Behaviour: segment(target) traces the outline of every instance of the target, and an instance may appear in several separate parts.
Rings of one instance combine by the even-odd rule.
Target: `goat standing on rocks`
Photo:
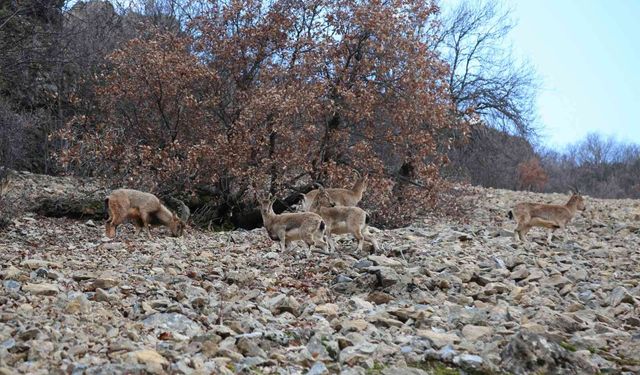
[[[356,206],[362,198],[363,194],[367,187],[368,176],[364,175],[357,180],[352,189],[330,188],[324,189],[336,206]],[[315,200],[319,192],[319,188],[309,192],[303,196],[302,205],[302,211],[309,211]]]
[[[583,198],[576,189],[565,205],[555,205],[531,203],[519,203],[513,209],[508,212],[508,217],[511,219],[515,218],[517,225],[515,232],[515,239],[522,241],[526,241],[526,235],[532,227],[543,227],[551,229],[547,241],[550,245],[553,234],[557,228],[564,229],[569,221],[571,220],[578,210],[584,211],[586,207]]]
[[[322,218],[318,215],[310,212],[294,213],[284,213],[276,215],[273,209],[273,204],[276,199],[270,196],[259,198],[261,213],[264,225],[270,238],[275,241],[280,241],[281,251],[284,252],[292,241],[302,240],[307,244],[309,253],[312,245],[319,247],[325,252],[327,245],[323,239],[325,231],[326,225]]]
[[[106,222],[106,235],[112,238],[116,236],[116,228],[126,220],[130,219],[136,228],[136,236],[142,229],[146,229],[148,237],[151,238],[150,229],[150,225],[161,225],[169,227],[172,237],[182,237],[185,226],[184,221],[162,204],[158,198],[153,194],[131,189],[116,189],[105,200],[105,207],[109,216]],[[188,209],[185,205],[186,210],[183,214],[188,217]]]
[[[373,245],[374,251],[378,250],[378,244],[368,231],[369,215],[362,209],[358,207],[343,207],[337,206],[330,196],[327,190],[321,187],[318,191],[311,208],[311,212],[315,212],[321,216],[327,225],[326,234],[329,245],[333,252],[335,249],[335,242],[331,236],[333,234],[345,234],[350,233],[357,239],[358,243],[357,250],[362,251],[365,239]]]

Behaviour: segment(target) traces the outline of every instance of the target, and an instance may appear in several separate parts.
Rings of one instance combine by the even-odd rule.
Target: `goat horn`
[[[578,194],[579,194],[579,190],[576,185],[572,184],[573,185],[569,185],[569,186],[573,193]]]

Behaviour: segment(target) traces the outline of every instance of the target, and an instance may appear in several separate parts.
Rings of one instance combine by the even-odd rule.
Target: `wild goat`
[[[519,203],[513,209],[508,212],[508,216],[511,220],[515,217],[517,224],[515,231],[515,239],[522,241],[526,241],[526,233],[533,227],[545,227],[551,229],[547,241],[550,245],[553,234],[557,228],[564,229],[569,221],[571,220],[578,210],[584,211],[586,206],[583,198],[576,189],[565,205],[556,205],[529,203]]]
[[[362,198],[363,194],[367,187],[368,176],[364,175],[357,180],[352,189],[330,188],[324,189],[336,206],[356,206]],[[320,189],[316,189],[309,192],[303,196],[302,205],[302,211],[309,211],[315,200]]]
[[[311,207],[311,211],[319,214],[325,222],[327,227],[325,231],[329,245],[333,252],[335,249],[335,242],[331,236],[333,234],[353,234],[358,241],[357,249],[361,252],[365,240],[369,242],[373,245],[374,251],[378,251],[378,242],[369,234],[368,229],[369,215],[362,209],[358,207],[344,207],[336,206],[327,190],[321,187],[318,192]]]
[[[270,196],[259,198],[261,213],[264,225],[270,238],[275,241],[280,241],[281,251],[284,252],[292,241],[301,240],[307,244],[309,252],[312,245],[319,247],[325,252],[327,245],[323,239],[325,231],[326,225],[322,218],[318,215],[310,212],[298,213],[285,213],[276,215],[273,209],[273,204],[276,199]]]
[[[105,200],[105,206],[109,216],[106,222],[106,235],[113,238],[116,234],[116,227],[128,219],[133,223],[136,228],[136,234],[139,234],[142,229],[146,229],[148,237],[151,237],[150,230],[150,225],[160,225],[167,226],[170,230],[172,236],[177,237],[182,236],[184,231],[185,225],[184,221],[166,207],[160,201],[155,195],[137,190],[127,189],[116,189]],[[188,217],[188,209],[184,205],[183,210],[187,209],[183,214]],[[184,220],[188,219],[184,216]]]

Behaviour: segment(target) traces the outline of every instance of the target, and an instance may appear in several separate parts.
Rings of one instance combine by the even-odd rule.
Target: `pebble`
[[[308,259],[297,245],[282,254],[262,230],[203,233],[191,228],[183,239],[169,238],[162,229],[153,229],[151,239],[133,237],[131,226],[124,224],[117,240],[100,238],[103,225],[99,220],[75,226],[70,219],[53,219],[30,215],[0,236],[0,373],[47,373],[47,369],[59,369],[61,373],[204,373],[229,374],[245,372],[320,374],[425,374],[423,370],[406,366],[415,362],[435,361],[460,373],[515,373],[550,372],[557,367],[585,375],[593,372],[634,373],[640,363],[637,308],[640,294],[637,266],[640,262],[640,232],[627,211],[635,204],[628,201],[587,199],[591,214],[579,213],[565,230],[554,235],[554,247],[546,244],[546,231],[535,228],[529,233],[530,243],[515,243],[512,233],[515,224],[504,216],[515,201],[563,202],[567,196],[472,188],[478,195],[460,198],[470,203],[472,215],[465,224],[428,216],[406,228],[371,231],[386,251],[373,254],[355,251],[350,236],[337,236],[338,249],[329,256],[313,253]],[[81,184],[61,184],[57,178],[33,176],[56,186],[52,191],[76,191]],[[532,358],[533,369],[523,368],[523,358]]]

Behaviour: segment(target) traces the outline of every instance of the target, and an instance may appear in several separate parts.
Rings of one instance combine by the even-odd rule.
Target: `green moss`
[[[435,360],[430,361],[413,363],[407,365],[410,367],[421,369],[431,375],[463,375],[461,374],[470,375],[499,375],[490,371],[482,370],[467,369],[463,370],[453,367],[449,366],[445,363]]]
[[[449,367],[442,362],[434,361],[429,361],[427,362],[420,362],[416,363],[408,364],[409,367],[417,368],[425,371],[433,375],[460,375],[460,370]]]
[[[386,367],[384,365],[378,362],[375,362],[373,367],[366,370],[365,374],[368,375],[380,375],[382,374],[382,370]]]
[[[560,346],[566,350],[572,352],[576,352],[577,350],[577,348],[573,345],[567,342],[563,341],[559,343]]]

